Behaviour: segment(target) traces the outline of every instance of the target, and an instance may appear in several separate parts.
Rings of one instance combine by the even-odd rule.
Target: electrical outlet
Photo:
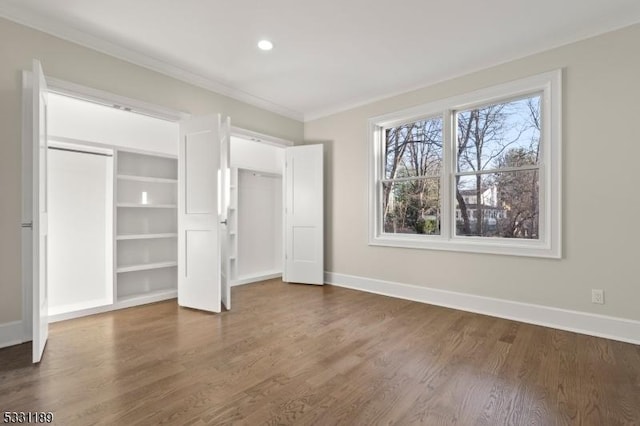
[[[600,289],[592,289],[592,303],[597,304],[604,304],[604,290]]]

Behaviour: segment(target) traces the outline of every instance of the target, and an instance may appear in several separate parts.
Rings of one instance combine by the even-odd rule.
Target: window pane
[[[382,183],[384,228],[385,233],[422,234],[440,235],[440,183],[439,179],[432,179],[419,179],[407,181]]]
[[[527,171],[505,172],[489,174],[457,177],[456,198],[456,235],[467,236],[497,237],[510,238],[539,239],[539,173],[536,169]]]
[[[438,117],[405,124],[401,126],[385,129],[385,179],[391,179],[418,176],[439,176],[442,159],[442,117]]]
[[[539,147],[541,128],[541,121],[540,109],[541,95],[538,94],[524,99],[491,105],[476,109],[457,112],[457,171],[462,172],[497,169],[505,167],[513,167],[538,164]]]

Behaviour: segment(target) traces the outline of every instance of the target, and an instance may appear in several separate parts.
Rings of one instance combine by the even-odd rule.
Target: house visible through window
[[[560,70],[437,102],[370,120],[372,159],[371,187],[370,244],[553,257],[560,256]]]

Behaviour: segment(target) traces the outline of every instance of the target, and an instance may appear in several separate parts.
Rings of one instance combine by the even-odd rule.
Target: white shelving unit
[[[125,180],[141,182],[162,183],[176,183],[178,179],[160,178],[144,176],[138,176],[132,175],[120,174],[116,177],[120,180]]]
[[[177,266],[177,261],[165,261],[167,262],[145,263],[135,264],[127,266],[122,266],[117,268],[117,272],[120,273],[139,271],[166,268]]]
[[[139,208],[163,208],[176,209],[178,205],[174,204],[160,204],[152,205],[148,204],[128,203],[119,203],[118,202],[117,207]]]
[[[176,238],[178,234],[176,233],[159,233],[155,234],[138,234],[120,235],[116,237],[116,240],[132,240],[153,239]]]
[[[232,285],[238,278],[238,197],[238,168],[231,168],[230,175],[230,198],[228,220],[229,256],[230,260],[230,281]]]
[[[118,150],[116,161],[116,204],[115,269],[116,277],[114,290],[116,304],[131,306],[176,297],[177,287],[177,158],[166,155],[159,155]]]

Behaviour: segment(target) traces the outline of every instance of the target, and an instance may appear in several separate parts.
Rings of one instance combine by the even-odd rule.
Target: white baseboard
[[[4,324],[0,324],[0,348],[2,348],[15,345],[20,344],[26,341],[24,336],[23,321],[12,321]]]
[[[558,308],[506,300],[394,282],[385,281],[330,272],[325,272],[325,282],[332,285],[435,305],[554,328],[558,329],[640,345],[640,321],[638,321]]]
[[[116,301],[112,304],[110,304],[84,309],[53,315],[48,315],[49,323],[53,323],[66,320],[73,319],[96,314],[147,304],[177,298],[177,290],[162,290],[153,293],[145,294],[135,297],[131,297]]]
[[[282,271],[274,271],[270,272],[248,276],[243,276],[238,279],[232,281],[231,284],[232,287],[266,280],[271,279],[282,277]]]
[[[100,299],[96,299],[84,302],[77,303],[64,305],[53,306],[49,305],[48,310],[48,317],[51,318],[63,314],[70,312],[82,311],[110,304],[112,303],[111,300],[104,298]]]

